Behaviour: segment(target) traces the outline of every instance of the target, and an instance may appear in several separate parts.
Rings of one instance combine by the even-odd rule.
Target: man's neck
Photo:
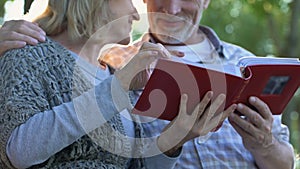
[[[205,38],[205,34],[198,29],[198,31],[196,31],[192,34],[191,34],[190,38],[189,38],[184,42],[179,42],[175,44],[176,43],[167,43],[162,41],[158,38],[154,35],[156,34],[151,33],[151,30],[149,30],[149,33],[152,40],[156,43],[161,43],[163,45],[174,46],[178,46],[191,45],[201,43]]]

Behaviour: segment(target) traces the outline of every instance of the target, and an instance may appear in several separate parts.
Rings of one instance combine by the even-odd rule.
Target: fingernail
[[[233,109],[231,110],[235,110],[237,107],[236,103],[235,105],[234,103],[231,108]]]
[[[43,36],[38,37],[41,39],[39,40],[45,41],[47,39],[45,38],[47,37]]]
[[[18,43],[18,46],[23,47],[27,45],[27,43],[25,42],[20,42],[22,41],[16,43]]]
[[[249,98],[249,102],[254,103],[255,103],[256,99],[256,98],[252,96]]]
[[[211,99],[213,95],[213,92],[211,91],[209,91],[207,95],[208,98]]]
[[[225,94],[220,94],[219,98],[220,97],[223,101],[226,97],[226,95]]]
[[[46,35],[46,32],[42,31],[40,32],[44,35]]]
[[[188,96],[187,94],[182,94],[182,98],[183,100],[187,100]]]
[[[34,39],[32,41],[33,44],[38,44],[38,40]]]
[[[244,106],[240,103],[237,105],[237,109],[241,110],[241,108],[242,110]]]

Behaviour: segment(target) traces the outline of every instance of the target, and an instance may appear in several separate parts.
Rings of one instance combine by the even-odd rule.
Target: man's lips
[[[182,20],[175,20],[177,21],[172,20],[162,19],[158,18],[157,20],[158,24],[160,24],[167,27],[175,27],[180,26],[185,22]]]

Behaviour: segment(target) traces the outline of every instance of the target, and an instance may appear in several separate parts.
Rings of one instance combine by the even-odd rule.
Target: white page
[[[296,65],[300,65],[299,58],[288,58],[270,57],[244,57],[240,59],[237,65],[242,66],[240,67],[245,67],[250,65],[254,65],[271,64],[285,64]]]

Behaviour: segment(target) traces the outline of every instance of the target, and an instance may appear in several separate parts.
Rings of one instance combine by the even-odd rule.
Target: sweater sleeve
[[[180,158],[182,151],[182,149],[178,150],[174,156],[170,157],[161,152],[157,145],[157,137],[152,137],[152,138],[148,140],[152,140],[148,147],[147,147],[144,149],[145,153],[144,155],[148,158],[145,158],[145,164],[147,169],[155,169],[160,168],[167,169],[171,169],[175,168],[176,163],[179,158]]]
[[[35,115],[23,124],[14,129],[8,141],[6,148],[7,156],[14,167],[19,168],[25,168],[44,162],[50,157],[87,133],[100,126],[112,117],[116,113],[120,112],[124,108],[131,108],[127,94],[122,90],[118,81],[115,77],[110,77],[92,89],[84,93],[80,96],[76,98],[71,102],[65,103],[55,107],[51,110],[39,113]],[[86,112],[91,112],[87,116]]]

